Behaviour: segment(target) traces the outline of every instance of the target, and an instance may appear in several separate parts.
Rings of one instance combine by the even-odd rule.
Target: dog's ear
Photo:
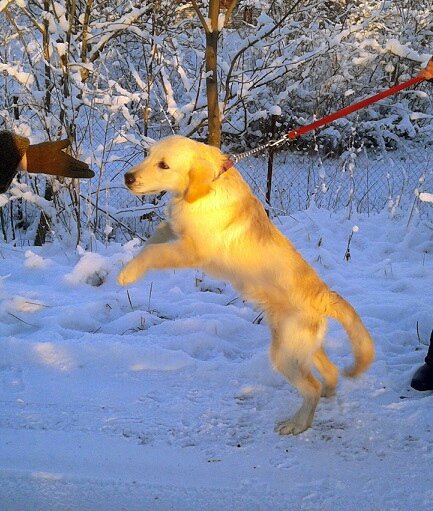
[[[211,185],[214,178],[214,172],[211,164],[203,159],[198,161],[194,162],[193,166],[189,172],[189,182],[183,198],[188,202],[192,203],[208,194],[211,189]]]

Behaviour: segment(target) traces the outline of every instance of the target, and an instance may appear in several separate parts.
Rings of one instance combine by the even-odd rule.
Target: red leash
[[[289,139],[293,139],[342,117],[344,117],[382,99],[425,80],[426,79],[418,75],[413,78],[375,95],[367,98],[342,109],[305,126],[292,130],[285,135]]]
[[[340,118],[348,115],[382,99],[423,81],[433,81],[433,56],[425,68],[421,70],[417,76],[382,92],[360,101],[322,118],[305,126],[292,130],[284,135],[280,140],[273,140],[252,150],[230,157],[223,166],[223,172],[227,170],[237,162],[242,159],[262,151],[267,148],[280,145],[288,140],[291,140]]]

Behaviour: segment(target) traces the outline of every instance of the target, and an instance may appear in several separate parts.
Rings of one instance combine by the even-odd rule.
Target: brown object
[[[17,172],[20,161],[26,156],[26,163],[23,167],[31,173],[42,173],[73,178],[90,178],[94,176],[94,172],[89,167],[86,163],[76,159],[62,150],[70,146],[70,140],[68,139],[52,142],[46,142],[34,145],[30,145],[29,139],[12,133],[8,131],[0,131],[0,193],[6,192]]]
[[[26,138],[7,131],[0,131],[0,193],[6,192],[17,172],[17,168],[19,163],[29,147],[29,140]]]
[[[73,178],[90,178],[94,176],[94,172],[89,167],[86,163],[76,159],[62,150],[66,148],[70,145],[70,139],[51,142],[45,142],[29,146],[26,154],[27,158],[27,170],[31,173],[42,173]]]

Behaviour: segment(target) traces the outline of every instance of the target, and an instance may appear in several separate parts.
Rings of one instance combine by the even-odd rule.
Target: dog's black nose
[[[126,173],[124,177],[124,181],[127,186],[131,185],[135,182],[135,178],[134,174],[130,173]]]

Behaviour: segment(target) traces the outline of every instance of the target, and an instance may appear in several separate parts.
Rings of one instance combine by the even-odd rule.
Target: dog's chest
[[[170,212],[170,223],[173,229],[180,237],[187,236],[195,241],[196,246],[204,250],[212,252],[222,250],[232,238],[236,238],[238,234],[234,232],[235,224],[231,208],[213,208],[208,205],[193,203],[195,204],[172,208]]]

